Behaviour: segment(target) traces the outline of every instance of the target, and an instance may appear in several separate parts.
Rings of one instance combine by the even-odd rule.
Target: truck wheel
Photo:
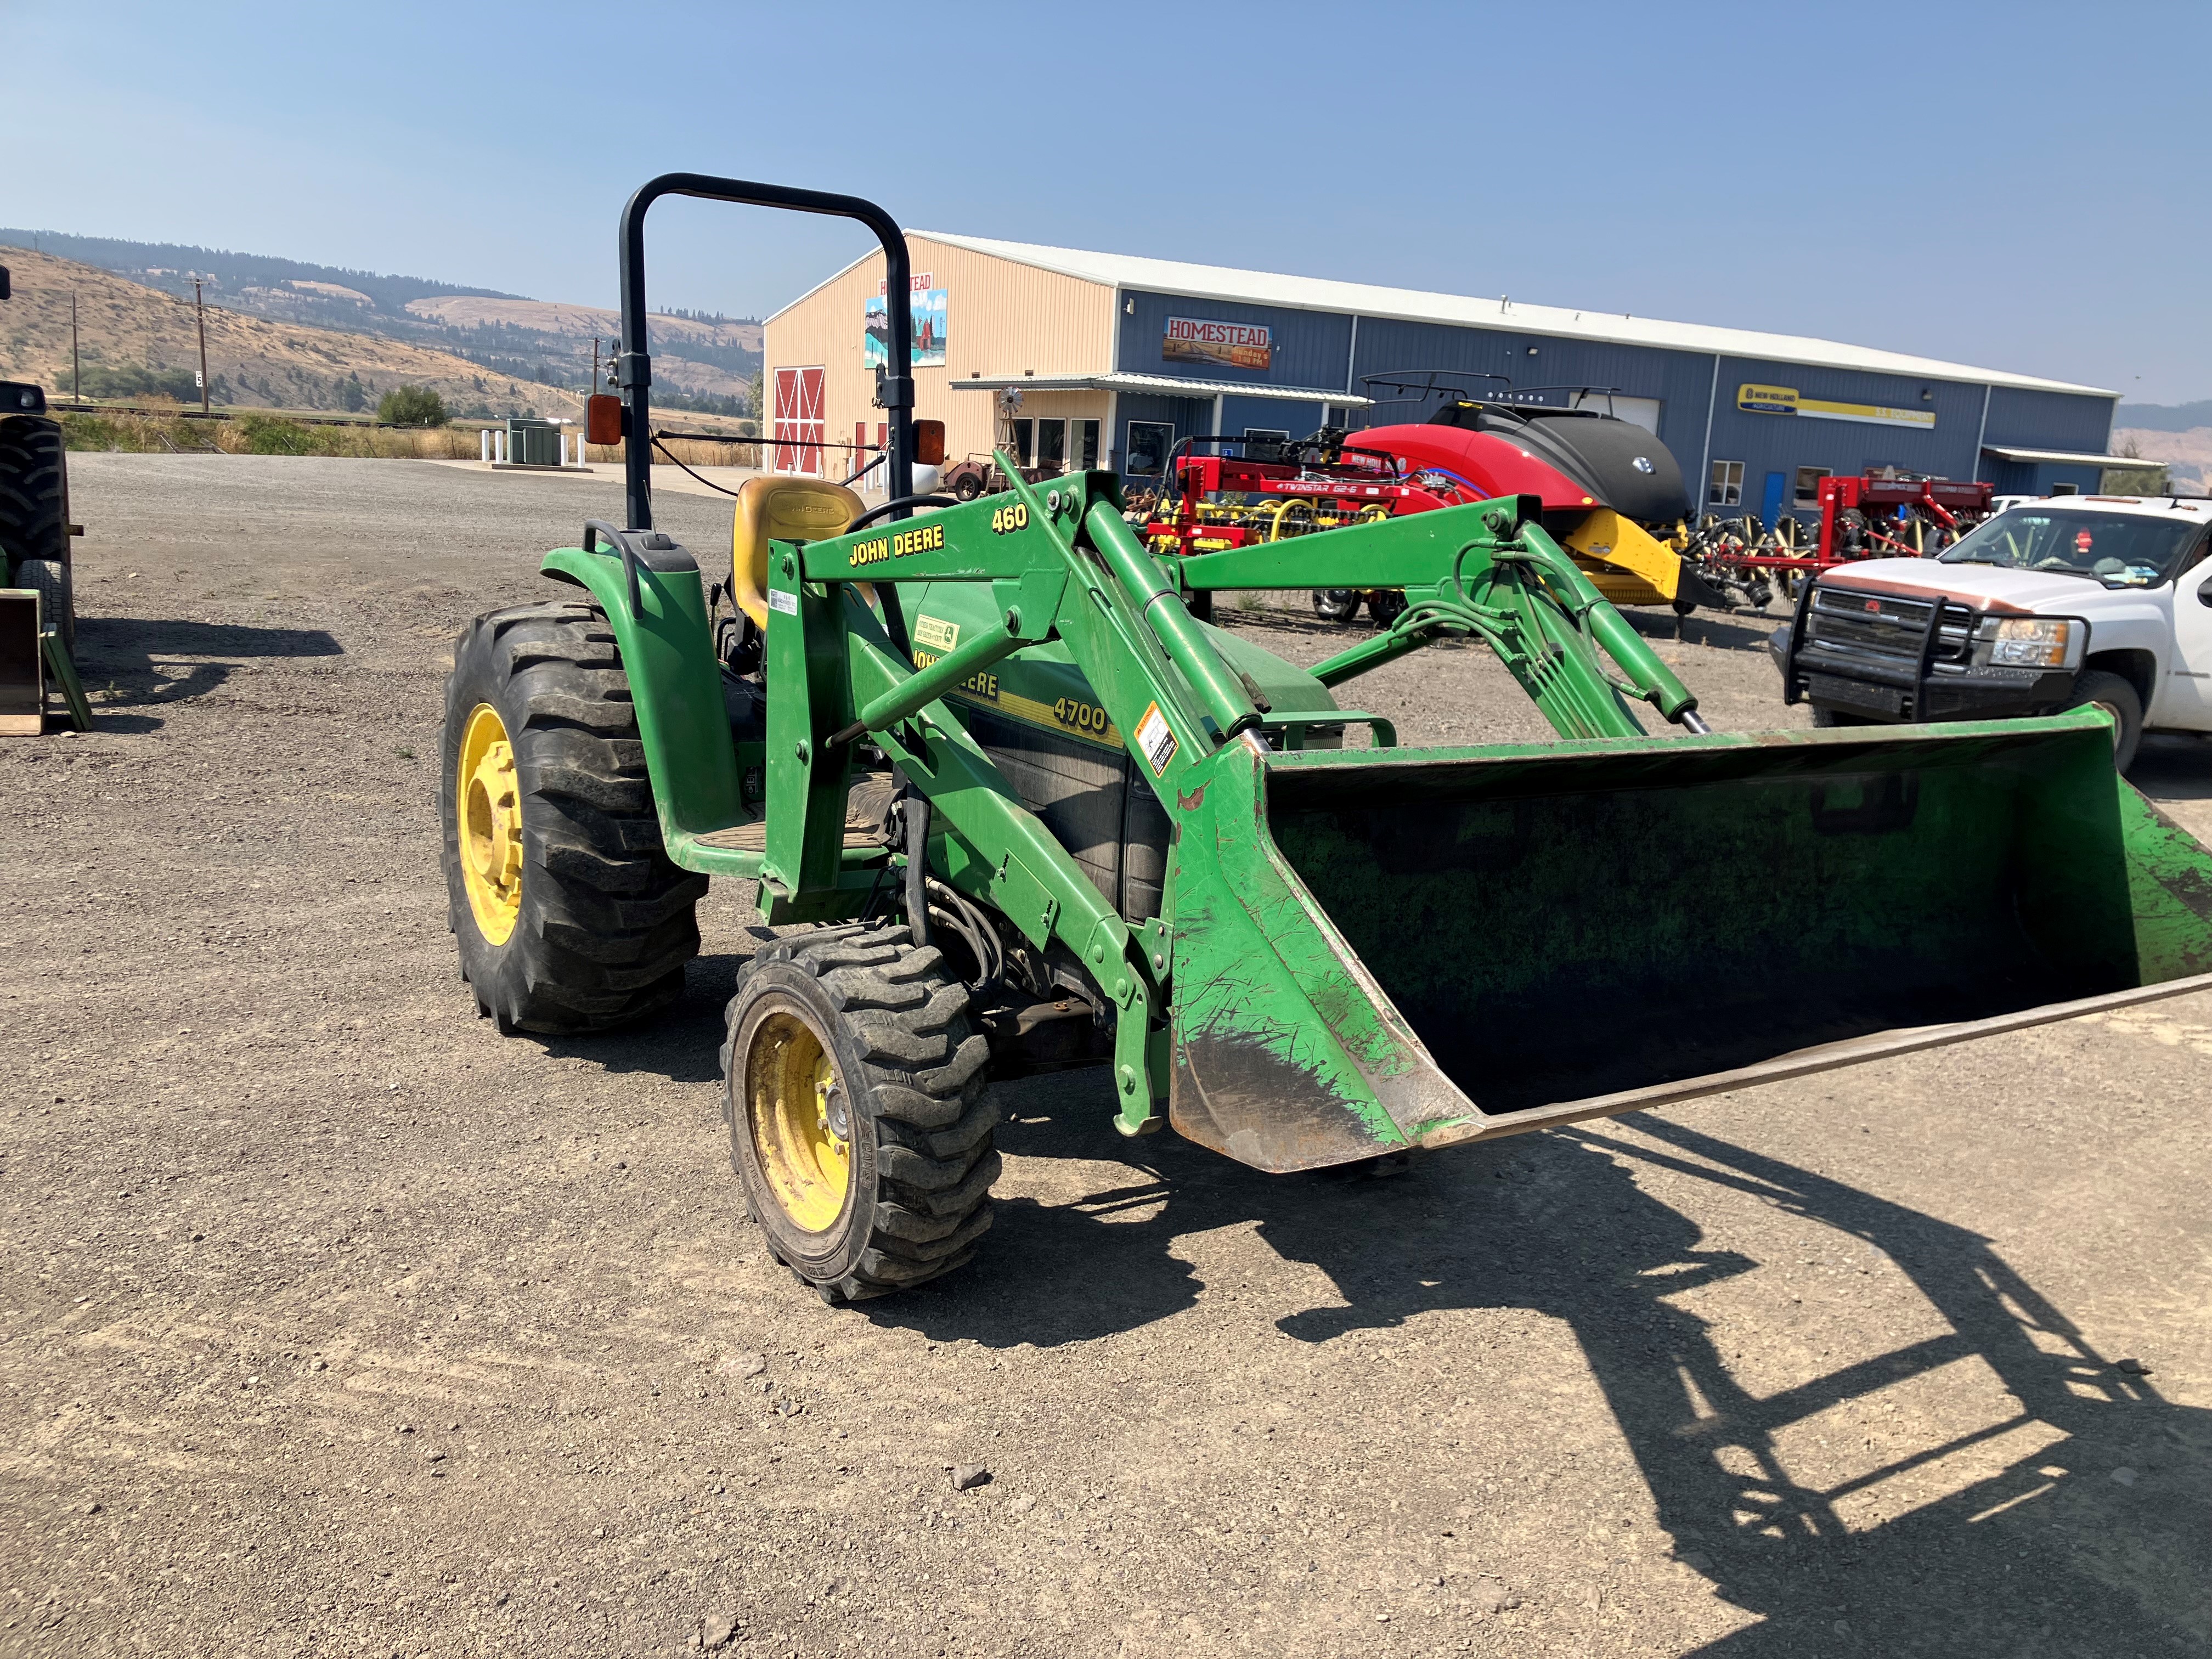
[[[447,687],[440,792],[450,925],[480,1010],[509,1028],[565,1034],[609,1026],[657,1011],[682,994],[684,964],[700,948],[694,908],[708,882],[676,866],[665,856],[628,681],[605,616],[588,604],[557,603],[504,610],[476,618],[461,635]]]
[[[763,1227],[771,1253],[829,1302],[860,1299],[918,1285],[965,1264],[989,1225],[988,1189],[1000,1166],[992,1139],[998,1111],[987,1092],[988,1041],[969,1020],[969,994],[933,946],[915,948],[904,926],[859,925],[822,928],[769,942],[741,972],[721,1053],[725,1115],[749,1214]]]
[[[2118,674],[2094,670],[2083,672],[2076,681],[2075,691],[2064,708],[2069,710],[2093,706],[2104,708],[2115,720],[2114,761],[2116,770],[2124,775],[2131,769],[2137,754],[2142,732],[2143,714],[2140,697],[2132,684]]]
[[[1323,620],[1340,623],[1350,622],[1358,613],[1362,599],[1359,590],[1332,589],[1311,591],[1311,605],[1316,617]]]

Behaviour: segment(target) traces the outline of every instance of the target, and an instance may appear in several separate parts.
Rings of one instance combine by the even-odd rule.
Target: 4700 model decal
[[[1123,746],[1123,739],[1103,707],[1064,696],[1050,705],[1001,687],[999,673],[986,670],[964,681],[949,696],[987,703],[1022,721],[1118,750]],[[916,646],[911,654],[916,668],[926,667],[937,661],[941,653]]]

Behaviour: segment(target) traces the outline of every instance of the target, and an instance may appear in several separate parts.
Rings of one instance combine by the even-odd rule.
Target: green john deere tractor
[[[968,1261],[989,1221],[994,1076],[1090,1064],[1109,1066],[1121,1133],[1177,1132],[1270,1172],[1346,1164],[1605,1115],[2212,985],[2212,857],[2114,777],[2102,717],[1743,735],[1709,732],[1690,694],[1514,497],[1178,562],[1154,559],[1125,524],[1113,474],[1075,474],[963,503],[912,495],[911,377],[888,374],[890,500],[871,511],[836,485],[781,477],[749,481],[737,506],[731,564],[709,570],[651,523],[642,222],[666,193],[854,216],[879,236],[893,294],[908,283],[904,238],[883,211],[860,199],[678,173],[641,189],[621,222],[623,399],[592,410],[596,437],[627,436],[628,526],[595,524],[542,567],[575,594],[480,617],[462,635],[449,685],[443,754],[445,850],[453,931],[481,1011],[519,1030],[574,1032],[644,1015],[678,995],[708,878],[753,881],[777,937],[741,971],[721,1052],[734,1166],[775,1255],[831,1301],[908,1287]],[[1487,643],[1560,735],[1555,744],[1414,750],[1336,696],[1360,674],[1447,635]],[[1387,629],[1308,672],[1194,619],[1187,597],[1218,589],[1402,587],[1409,605]],[[891,307],[891,364],[909,362],[905,309]],[[1636,704],[1683,730],[1647,736]]]

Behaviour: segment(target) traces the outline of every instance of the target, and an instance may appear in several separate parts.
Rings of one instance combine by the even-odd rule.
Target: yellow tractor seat
[[[866,509],[858,494],[841,484],[805,477],[772,475],[749,478],[738,490],[733,522],[731,592],[735,603],[757,626],[766,627],[769,541],[805,542],[840,535]]]

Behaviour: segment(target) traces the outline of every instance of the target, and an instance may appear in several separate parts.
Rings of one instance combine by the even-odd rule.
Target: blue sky
[[[2212,140],[2212,6],[1634,4],[1018,5],[462,4],[0,3],[10,121],[40,164],[8,178],[0,221],[59,230],[228,247],[587,302],[612,303],[614,217],[628,189],[657,171],[684,168],[855,191],[911,226],[1826,337],[2097,384],[2148,402],[2212,398],[2205,176]],[[676,202],[653,210],[653,301],[759,314],[793,297],[863,246],[842,225]]]

